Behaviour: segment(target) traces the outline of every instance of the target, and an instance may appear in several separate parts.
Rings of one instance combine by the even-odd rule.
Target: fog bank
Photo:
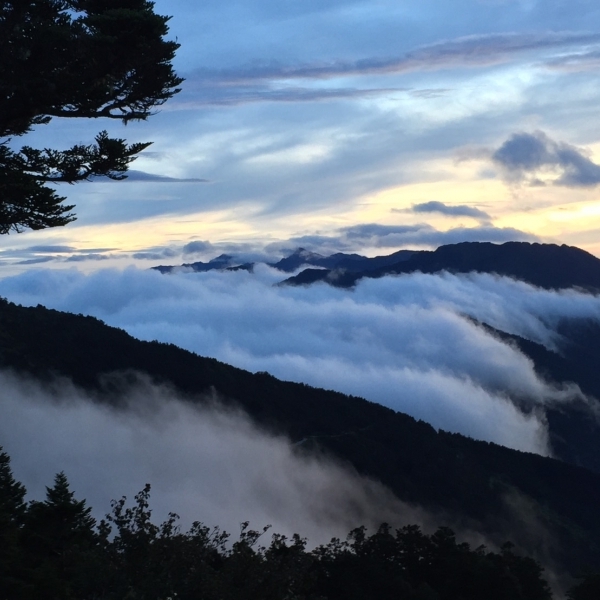
[[[315,544],[327,542],[333,536],[345,536],[351,528],[364,524],[372,528],[384,521],[399,524],[421,520],[419,511],[402,503],[380,484],[362,477],[326,458],[305,455],[284,438],[270,434],[258,428],[242,413],[223,409],[214,398],[208,407],[199,408],[182,402],[171,392],[142,380],[126,395],[127,408],[117,409],[98,403],[66,381],[56,382],[50,387],[0,371],[0,444],[10,456],[14,477],[26,485],[29,499],[45,499],[45,486],[51,486],[56,472],[64,470],[78,499],[86,499],[96,518],[102,518],[110,509],[110,501],[125,495],[129,500],[149,482],[152,486],[151,503],[156,521],[162,521],[170,511],[178,513],[185,528],[198,519],[209,526],[217,525],[236,536],[241,522],[248,521],[256,530],[270,523],[276,532],[290,535],[297,531]]]

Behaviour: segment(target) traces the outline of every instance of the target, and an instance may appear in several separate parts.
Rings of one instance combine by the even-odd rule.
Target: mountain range
[[[388,267],[408,259],[419,251],[401,250],[390,255],[371,258],[357,254],[336,253],[326,256],[299,247],[296,251],[276,262],[266,263],[272,267],[287,273],[295,271],[305,265],[309,265],[331,270],[335,269],[358,273]],[[242,269],[251,271],[255,263],[239,261],[234,256],[227,254],[222,254],[206,262],[199,261],[192,263],[186,263],[176,266],[168,266],[162,265],[151,268],[162,273],[170,273],[176,270],[186,269],[195,272],[205,272],[213,270],[235,270]]]
[[[300,248],[278,261],[265,264],[286,273],[302,270],[296,275],[281,282],[290,285],[305,285],[322,281],[338,287],[353,287],[361,278],[406,274],[415,272],[428,273],[448,272],[455,273],[483,272],[506,276],[548,289],[578,288],[592,292],[600,290],[600,259],[574,246],[520,242],[507,242],[503,244],[495,244],[488,242],[465,242],[442,246],[433,251],[419,250],[400,250],[389,255],[370,257],[357,254],[336,253],[326,256]],[[252,270],[254,263],[239,261],[233,255],[222,254],[207,262],[201,261],[174,266],[157,266],[152,268],[165,274],[178,269],[186,269],[196,272],[204,272],[212,270],[239,269]]]
[[[547,289],[579,288],[590,291],[600,291],[600,260],[579,248],[562,245],[516,242],[509,242],[499,245],[487,242],[465,242],[440,247],[434,251],[419,251],[402,254],[396,253],[387,257],[365,258],[356,261],[355,268],[349,269],[340,262],[331,266],[309,259],[306,264],[326,268],[314,269],[308,268],[283,283],[294,285],[310,284],[321,281],[342,287],[351,287],[364,277],[379,277],[417,272],[436,273],[443,271],[454,273],[485,272],[513,278]]]

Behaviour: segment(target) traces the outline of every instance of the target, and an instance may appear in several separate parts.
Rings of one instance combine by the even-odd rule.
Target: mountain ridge
[[[309,285],[321,281],[338,287],[353,288],[362,278],[377,278],[389,275],[400,275],[418,272],[429,274],[442,272],[459,273],[481,272],[510,277],[546,289],[558,289],[575,288],[591,292],[600,292],[600,260],[591,254],[574,246],[523,242],[506,242],[502,244],[487,242],[463,242],[441,246],[434,250],[400,250],[390,254],[373,257],[339,252],[327,256],[307,250],[301,247],[278,261],[265,264],[284,273],[290,273],[304,266],[310,265],[296,275],[283,280],[279,285]],[[201,261],[174,266],[159,265],[151,268],[165,274],[184,268],[198,273],[213,270],[245,270],[252,271],[256,263],[246,262],[228,254],[222,254],[206,262]]]
[[[547,289],[579,288],[591,292],[600,291],[600,259],[576,247],[564,245],[517,242],[507,242],[503,244],[495,244],[488,242],[462,242],[457,244],[444,245],[433,251],[422,251],[415,253],[406,260],[376,269],[359,272],[351,272],[333,269],[325,270],[307,269],[295,276],[282,281],[284,285],[306,285],[321,281],[340,287],[353,287],[361,278],[374,278],[389,275],[399,275],[417,272],[432,274],[444,271],[455,273],[486,272],[513,278]]]

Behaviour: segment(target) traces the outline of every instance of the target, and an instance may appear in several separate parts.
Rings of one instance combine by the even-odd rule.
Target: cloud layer
[[[234,68],[220,69],[200,69],[193,74],[188,84],[190,94],[181,107],[208,105],[232,105],[259,101],[300,102],[379,95],[410,90],[399,87],[356,87],[352,88],[336,86],[332,88],[310,87],[310,83],[325,80],[392,75],[446,69],[483,68],[507,63],[523,54],[594,45],[600,42],[600,35],[584,33],[563,32],[472,34],[417,47],[399,56],[385,57],[377,56],[365,57],[358,60],[323,60],[301,64],[283,64],[276,60],[257,62]],[[298,80],[306,82],[304,86],[289,83]],[[283,85],[272,85],[284,81]]]
[[[529,359],[473,323],[472,318],[554,348],[557,342],[556,326],[561,318],[581,316],[600,319],[600,298],[571,291],[557,293],[536,289],[525,284],[488,275],[412,275],[362,281],[353,293],[323,285],[306,288],[275,287],[282,274],[260,265],[253,275],[246,272],[179,273],[171,276],[133,269],[122,271],[103,270],[87,276],[75,271],[37,271],[0,281],[0,294],[14,301],[30,305],[41,303],[53,308],[97,316],[109,324],[121,327],[140,339],[168,341],[188,349],[252,371],[268,371],[281,378],[362,396],[446,429],[520,449],[547,453],[543,407],[548,403],[566,402],[580,394],[576,388],[558,389],[538,378]],[[525,415],[507,397],[517,398],[533,409]]]
[[[399,501],[381,485],[357,475],[325,458],[304,456],[285,439],[260,430],[242,413],[222,410],[217,403],[200,409],[183,403],[167,390],[141,380],[127,392],[128,407],[120,409],[98,404],[67,382],[59,381],[48,387],[20,379],[7,372],[0,372],[1,398],[0,443],[9,454],[15,477],[26,485],[30,499],[45,499],[45,486],[51,485],[55,473],[64,470],[78,499],[85,498],[98,519],[110,511],[110,501],[125,495],[130,499],[148,483],[152,485],[151,507],[156,521],[165,520],[169,512],[179,513],[184,529],[198,519],[210,527],[217,525],[236,536],[241,522],[248,521],[257,530],[270,523],[276,532],[290,535],[296,532],[309,537],[311,544],[325,543],[333,536],[345,536],[350,529],[363,524],[372,528],[384,521],[400,524],[420,520],[420,512]]]
[[[421,223],[414,225],[387,225],[376,223],[368,223],[344,227],[329,235],[310,234],[291,238],[285,241],[272,243],[266,246],[266,250],[290,253],[300,247],[325,254],[339,252],[359,252],[365,248],[381,248],[389,249],[422,247],[429,248],[436,248],[442,245],[464,242],[491,242],[500,243],[508,241],[538,241],[537,236],[517,229],[495,227],[483,221],[478,227],[456,227],[441,231],[426,223]],[[435,204],[438,211],[447,209],[451,212],[456,209],[485,214],[471,207],[448,207],[440,208],[437,203],[426,203],[428,209]]]
[[[306,234],[279,241],[225,242],[212,243],[207,240],[193,240],[186,243],[144,248],[134,252],[120,251],[114,248],[80,249],[74,246],[50,245],[25,246],[20,249],[0,250],[0,260],[12,266],[54,263],[118,260],[137,263],[148,260],[175,265],[191,261],[195,257],[212,258],[223,253],[231,255],[238,264],[249,262],[276,262],[301,247],[325,254],[340,252],[362,252],[367,248],[390,252],[405,247],[435,248],[441,245],[468,241],[489,242],[524,241],[539,241],[538,236],[510,227],[496,227],[491,224],[486,213],[473,207],[462,205],[449,206],[438,201],[414,205],[412,209],[392,211],[421,213],[436,212],[449,216],[467,216],[479,220],[479,225],[471,227],[461,226],[440,230],[426,223],[411,225],[386,225],[378,223],[368,223],[334,229],[328,234]]]

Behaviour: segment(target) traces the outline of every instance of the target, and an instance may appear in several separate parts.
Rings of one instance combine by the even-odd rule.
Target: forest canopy
[[[363,526],[352,530],[344,541],[339,539],[307,551],[307,540],[296,534],[289,539],[276,533],[263,545],[269,526],[255,532],[242,522],[238,539],[234,541],[226,532],[195,522],[187,532],[182,532],[173,513],[160,526],[152,522],[149,485],[139,492],[130,506],[125,497],[112,502],[112,511],[98,524],[85,501],[76,499],[65,474],[58,472],[43,501],[25,502],[25,488],[12,474],[9,457],[0,447],[0,589],[6,599],[88,599],[109,600],[127,598],[154,600],[165,598],[220,600],[399,600],[551,600],[552,594],[540,564],[530,557],[519,555],[508,542],[497,553],[459,541],[452,530],[443,526],[429,536],[414,524],[394,530],[384,523],[370,536]],[[598,598],[600,579],[593,574],[571,589],[567,597],[571,600]]]
[[[78,182],[102,175],[116,180],[124,179],[129,164],[149,143],[128,144],[124,139],[110,137],[106,131],[101,131],[90,144],[77,144],[68,149],[34,148],[26,145],[16,150],[15,138],[25,135],[37,126],[48,124],[54,118],[115,119],[124,123],[147,119],[155,109],[177,93],[183,80],[174,72],[171,62],[179,45],[166,39],[169,18],[153,13],[154,3],[144,0],[8,0],[0,3],[0,234],[65,225],[74,220],[73,205],[64,204],[65,199],[47,184]]]

